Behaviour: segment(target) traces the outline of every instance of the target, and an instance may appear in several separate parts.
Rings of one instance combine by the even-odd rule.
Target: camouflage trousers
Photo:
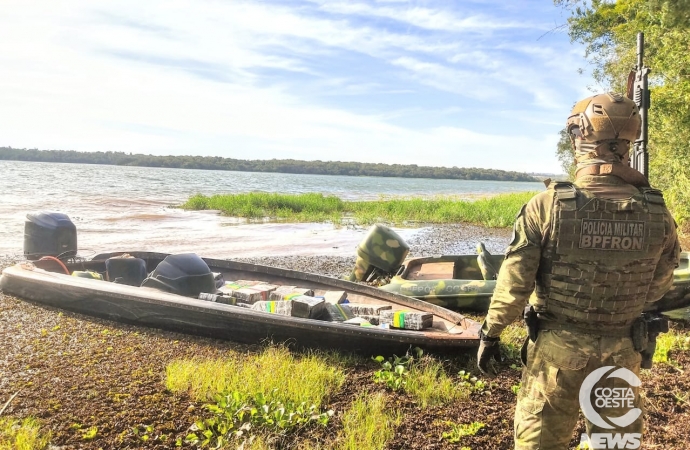
[[[545,330],[540,332],[535,343],[529,342],[527,349],[527,360],[523,372],[515,415],[515,449],[520,450],[534,449],[551,450],[567,449],[579,416],[580,403],[579,399],[580,389],[587,376],[599,367],[610,366],[628,369],[639,376],[641,356],[633,347],[632,338],[602,337],[568,331]],[[598,433],[642,433],[643,426],[642,413],[634,422],[626,427],[602,428],[586,420],[588,436]],[[639,387],[633,387],[624,380],[604,376],[595,388],[619,388],[632,389],[634,407],[642,409]],[[596,406],[597,400],[591,403],[601,417],[620,417],[631,411],[630,404],[617,408]],[[617,444],[605,443],[603,448],[618,448]]]

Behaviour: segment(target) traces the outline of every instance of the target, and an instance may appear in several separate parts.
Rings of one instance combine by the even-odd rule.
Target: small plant
[[[477,434],[481,429],[485,427],[485,424],[480,422],[473,422],[470,424],[457,424],[453,422],[448,421],[444,424],[451,426],[451,431],[442,433],[442,437],[447,440],[451,443],[456,443],[460,441],[462,437],[469,436],[473,436]]]
[[[462,369],[458,374],[460,378],[460,386],[467,388],[471,392],[482,393],[489,387],[486,382],[477,378],[473,376],[469,373]]]
[[[297,404],[290,402],[283,402],[271,399],[260,393],[253,395],[244,395],[238,391],[216,395],[215,404],[208,404],[204,407],[214,415],[210,418],[196,421],[194,425],[190,428],[191,432],[186,437],[185,441],[190,444],[203,446],[214,445],[220,448],[234,438],[241,437],[255,427],[261,427],[277,432],[285,432],[297,427],[314,423],[325,426],[333,414],[332,410],[320,413],[316,405],[309,406],[304,402]]]
[[[93,426],[88,429],[82,433],[82,439],[87,440],[92,440],[97,436],[98,432],[98,427],[94,426]]]
[[[672,394],[675,400],[675,403],[679,405],[687,404],[690,396],[690,393],[685,392],[685,395],[681,395],[678,391],[674,391]]]
[[[521,388],[521,382],[520,382],[516,385],[512,385],[511,387],[511,391],[517,396]]]
[[[403,389],[407,384],[407,379],[409,376],[409,370],[415,358],[421,358],[423,351],[419,348],[415,348],[411,350],[416,356],[411,355],[409,350],[403,357],[394,356],[387,359],[380,355],[372,358],[372,359],[381,364],[381,369],[374,373],[374,381],[378,383],[385,383],[387,387],[396,390]]]
[[[155,441],[165,441],[167,438],[167,436],[163,434],[159,435],[153,435],[154,431],[154,427],[151,425],[140,425],[132,428],[133,434],[139,438],[142,442]]]
[[[653,363],[663,363],[671,365],[677,365],[669,355],[675,350],[690,350],[690,338],[680,333],[676,330],[673,329],[668,332],[660,334],[657,338],[656,343],[656,349],[653,359]]]

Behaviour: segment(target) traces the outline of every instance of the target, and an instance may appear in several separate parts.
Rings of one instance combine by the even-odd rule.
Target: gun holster
[[[638,352],[642,352],[646,350],[648,346],[648,323],[645,316],[639,316],[633,323],[631,329],[631,336],[633,344],[634,349]]]
[[[648,314],[645,314],[633,323],[632,334],[634,348],[640,352],[642,357],[641,368],[648,369],[652,368],[654,355],[656,347],[656,340],[658,335],[669,331],[668,318],[661,316],[653,316]],[[636,330],[636,324],[643,321],[644,325],[645,338],[642,340],[636,338],[636,334],[641,332]]]
[[[538,335],[539,330],[539,326],[538,315],[533,306],[530,305],[525,308],[523,316],[527,327],[529,339],[533,342],[536,342]]]

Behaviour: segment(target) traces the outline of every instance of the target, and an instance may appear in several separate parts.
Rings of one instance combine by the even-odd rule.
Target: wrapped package
[[[344,302],[347,298],[347,293],[344,291],[326,291],[324,294],[324,298],[327,303],[340,304]]]
[[[224,294],[231,295],[237,290],[246,287],[241,285],[236,282],[225,282],[222,286],[218,288],[218,291]]]
[[[269,299],[271,292],[275,290],[276,286],[270,285],[256,285],[249,287],[245,287],[232,291],[232,296],[236,297],[240,301],[252,304],[258,301],[264,301]]]
[[[269,292],[269,293],[275,291],[279,286],[268,283],[261,283],[256,285],[250,286],[254,289],[261,290],[265,290]]]
[[[270,300],[289,300],[300,295],[313,296],[314,294],[313,290],[304,288],[300,288],[293,286],[280,286],[272,292],[271,291]]]
[[[343,322],[347,320],[351,319],[355,317],[350,308],[346,305],[340,304],[342,305],[328,303],[324,302],[324,308],[320,317],[321,320],[332,322]]]
[[[232,296],[221,293],[214,294],[208,293],[200,293],[198,297],[201,300],[231,305],[236,305],[237,301],[236,297],[232,297]]]
[[[232,292],[233,296],[234,296],[240,301],[246,303],[253,304],[259,301],[267,300],[267,296],[261,291],[256,290],[252,288],[241,288]]]
[[[389,324],[391,327],[410,330],[422,330],[431,327],[433,324],[433,315],[430,313],[406,311],[399,311],[383,310],[380,315],[380,320],[382,324]]]
[[[259,311],[277,314],[287,316],[291,316],[292,312],[292,302],[278,301],[258,301],[251,306],[251,309]]]
[[[237,305],[237,298],[232,296],[229,296],[223,295],[218,297],[217,302],[218,303],[226,304],[231,305]]]
[[[302,295],[291,299],[290,303],[292,303],[292,317],[311,318],[316,318],[320,316],[324,309],[325,303],[323,298],[318,298]]]
[[[283,286],[278,286],[277,289],[272,292],[271,291],[270,300],[283,300],[283,296],[287,294],[292,293],[294,289],[297,289],[296,286],[292,286],[282,285]]]
[[[391,305],[362,304],[354,303],[348,303],[348,305],[354,314],[358,316],[365,315],[380,315],[382,311],[392,309]]]

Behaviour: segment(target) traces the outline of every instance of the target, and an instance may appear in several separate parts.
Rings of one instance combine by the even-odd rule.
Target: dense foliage
[[[586,56],[594,66],[594,75],[598,82],[614,91],[624,92],[628,74],[636,62],[636,36],[638,32],[645,32],[645,65],[651,67],[650,81],[651,103],[649,121],[650,180],[654,186],[663,189],[668,203],[676,218],[681,224],[690,225],[690,166],[688,160],[690,146],[690,0],[591,0],[555,0],[555,4],[563,7],[571,14],[568,20],[569,32],[572,40],[586,44]]]
[[[524,173],[480,168],[437,167],[410,165],[329,161],[306,161],[287,159],[255,160],[246,160],[217,157],[189,156],[160,156],[114,152],[83,152],[59,150],[17,149],[9,147],[0,147],[0,160],[10,160],[135,166],[254,172],[266,172],[304,174],[421,178],[479,180],[520,181],[535,181],[535,177]]]

